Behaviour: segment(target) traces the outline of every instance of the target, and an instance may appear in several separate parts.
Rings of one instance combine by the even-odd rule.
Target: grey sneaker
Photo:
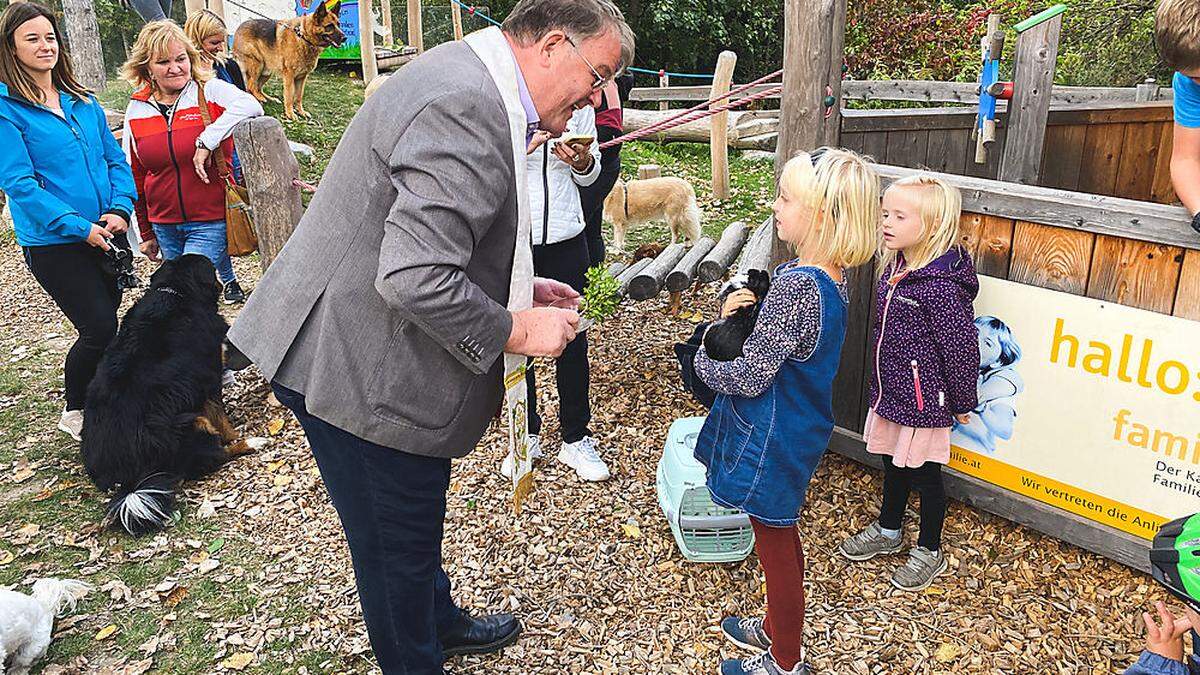
[[[902,550],[904,546],[902,536],[891,538],[883,534],[878,522],[873,522],[863,530],[847,539],[839,546],[838,551],[843,557],[853,561],[863,561],[868,560],[878,555],[896,553]]]
[[[896,569],[891,578],[893,585],[902,590],[911,591],[918,591],[927,588],[936,578],[947,570],[948,564],[944,555],[939,551],[933,551],[917,545],[910,552],[909,558],[904,565]]]
[[[734,617],[727,617],[721,623],[722,632],[730,642],[742,648],[761,652],[769,649],[771,641],[764,628],[764,619],[757,617],[744,618]]]
[[[809,671],[805,663],[802,654],[801,661],[791,670],[782,670],[768,651],[760,654],[743,659],[728,659],[722,662],[719,671],[720,675],[809,675]]]

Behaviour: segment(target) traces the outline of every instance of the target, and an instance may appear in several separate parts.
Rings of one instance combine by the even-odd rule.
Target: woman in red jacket
[[[233,153],[231,131],[238,122],[264,113],[257,100],[228,83],[214,78],[207,69],[201,69],[200,57],[182,29],[171,21],[150,22],[142,29],[120,74],[136,88],[126,111],[123,137],[138,192],[135,208],[144,253],[153,259],[174,259],[186,253],[201,253],[213,261],[223,285],[225,301],[230,304],[245,298],[226,254],[225,191],[220,176],[232,171],[229,161]],[[220,169],[214,166],[212,152],[219,146],[223,148],[226,166]],[[211,122],[206,126],[198,104],[202,88]]]

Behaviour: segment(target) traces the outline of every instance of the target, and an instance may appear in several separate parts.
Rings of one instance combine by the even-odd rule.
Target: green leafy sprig
[[[581,304],[580,312],[583,317],[591,319],[598,323],[602,322],[614,314],[619,304],[619,281],[602,265],[597,265],[588,269],[585,274],[586,285]]]

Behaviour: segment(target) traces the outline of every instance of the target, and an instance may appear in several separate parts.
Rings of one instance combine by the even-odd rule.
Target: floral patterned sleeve
[[[777,279],[772,285],[763,303],[753,331],[744,344],[743,356],[727,362],[719,362],[711,360],[701,347],[694,360],[695,370],[702,381],[718,393],[752,398],[766,391],[783,362],[789,357],[804,360],[810,356],[815,348],[820,332],[821,298],[816,280],[808,274],[791,274]]]

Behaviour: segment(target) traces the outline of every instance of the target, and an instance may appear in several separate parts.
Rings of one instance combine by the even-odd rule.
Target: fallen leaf
[[[640,528],[636,525],[624,523],[621,528],[625,536],[632,539],[637,539],[641,537]]]
[[[955,660],[958,656],[960,651],[959,647],[955,644],[949,643],[942,643],[937,649],[934,655],[937,660],[942,663],[948,663]]]
[[[241,652],[233,655],[223,660],[220,664],[222,667],[234,670],[243,670],[253,662],[255,656],[251,653]]]
[[[205,499],[197,510],[196,513],[197,517],[202,518],[208,518],[214,516],[216,511],[215,507],[211,501],[207,499]]]
[[[26,467],[17,470],[13,476],[13,482],[20,483],[30,478],[35,474],[34,470]]]
[[[278,435],[282,430],[285,424],[283,419],[277,418],[268,422],[267,429],[268,434],[272,436]]]
[[[15,555],[10,551],[0,551],[0,565],[7,565],[15,560]]]
[[[198,567],[199,573],[206,574],[216,569],[221,565],[218,559],[210,558],[201,562]]]
[[[225,543],[224,538],[218,538],[213,541],[209,546],[207,550],[209,554],[214,554],[222,549]]]
[[[273,481],[274,487],[282,487],[288,485],[292,480],[292,476],[287,474],[276,475]]]
[[[172,608],[176,606],[186,598],[189,592],[188,587],[182,586],[178,586],[170,592],[164,601],[165,607]]]
[[[99,641],[104,640],[112,636],[118,630],[116,624],[111,624],[99,630],[94,637],[94,641]]]

